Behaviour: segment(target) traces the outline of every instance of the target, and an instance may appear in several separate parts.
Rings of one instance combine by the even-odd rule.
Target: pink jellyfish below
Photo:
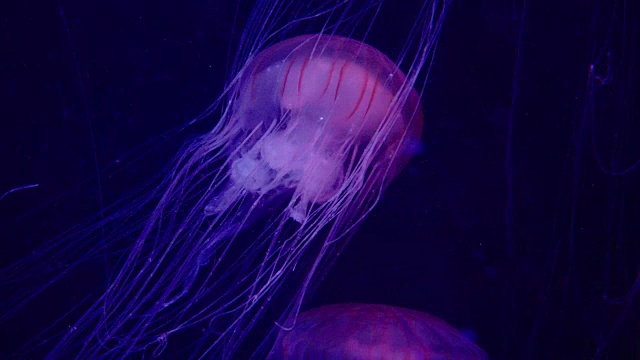
[[[443,321],[431,315],[414,310],[384,305],[360,304],[340,304],[320,307],[300,314],[293,328],[281,330],[273,355],[273,359],[395,359],[399,360],[426,359],[445,359],[478,360],[488,358],[484,352],[455,329]]]

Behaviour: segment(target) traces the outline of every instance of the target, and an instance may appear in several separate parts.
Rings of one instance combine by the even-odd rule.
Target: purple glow
[[[174,336],[191,338],[186,351],[194,358],[233,357],[268,311],[281,327],[294,322],[305,295],[363,219],[375,205],[387,185],[399,174],[419,143],[423,120],[418,89],[422,89],[437,41],[447,1],[426,1],[416,19],[414,31],[401,40],[407,44],[396,61],[410,64],[406,75],[386,56],[366,44],[366,35],[355,41],[337,34],[349,35],[354,19],[364,19],[367,12],[375,14],[381,3],[369,2],[369,8],[341,17],[333,14],[349,8],[343,1],[318,9],[297,11],[289,26],[309,18],[323,18],[325,26],[321,35],[302,35],[275,44],[271,37],[285,38],[283,29],[270,31],[270,19],[292,14],[280,9],[289,1],[263,1],[258,4],[251,19],[263,25],[246,29],[236,69],[220,99],[194,122],[209,121],[216,124],[211,131],[186,145],[160,184],[107,210],[103,219],[67,233],[6,271],[16,284],[31,279],[35,285],[17,292],[12,301],[14,312],[86,262],[106,252],[122,254],[116,271],[104,290],[94,291],[78,302],[79,314],[62,337],[43,335],[57,344],[49,354],[49,358],[119,358],[137,353],[161,354]],[[50,269],[45,263],[66,263],[65,269]]]

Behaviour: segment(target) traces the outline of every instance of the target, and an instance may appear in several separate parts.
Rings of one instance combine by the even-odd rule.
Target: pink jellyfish
[[[441,359],[480,360],[488,358],[484,352],[455,329],[440,319],[426,313],[408,309],[384,305],[360,304],[341,304],[324,306],[299,314],[294,327],[281,330],[273,354],[273,359],[394,359],[400,360]]]
[[[35,274],[39,265],[47,273],[46,261],[65,262],[64,272],[36,290],[17,291],[9,303],[12,313],[67,273],[109,249],[107,256],[117,255],[117,270],[104,289],[90,293],[66,315],[77,319],[61,321],[69,327],[60,337],[44,335],[54,346],[46,351],[49,358],[120,358],[138,354],[158,355],[183,349],[195,358],[232,358],[258,338],[269,338],[278,328],[294,321],[306,294],[367,213],[374,207],[385,189],[409,161],[420,138],[424,118],[415,84],[434,52],[446,2],[425,2],[411,36],[417,49],[412,56],[404,49],[412,67],[405,75],[392,60],[367,44],[331,33],[293,37],[258,52],[252,47],[247,60],[230,82],[220,120],[212,130],[186,145],[163,182],[147,196],[133,201],[126,207],[105,210],[102,222],[78,229],[21,263],[5,270],[2,275],[18,273],[29,265]],[[165,350],[175,337],[180,345],[171,350]],[[269,330],[263,331],[262,322],[270,323]],[[256,39],[266,43],[266,33]]]

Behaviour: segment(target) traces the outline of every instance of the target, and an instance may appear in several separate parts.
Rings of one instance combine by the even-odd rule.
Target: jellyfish
[[[288,330],[281,330],[273,354],[273,359],[400,359],[487,359],[486,354],[458,331],[443,321],[429,314],[404,308],[385,305],[367,304],[338,304],[322,306],[299,314],[296,327]]]
[[[184,145],[162,180],[103,210],[96,218],[56,238],[29,257],[2,270],[3,282],[11,296],[3,304],[3,321],[22,311],[25,306],[96,259],[115,263],[105,285],[72,299],[67,311],[15,354],[20,357],[37,349],[50,358],[119,358],[138,355],[169,356],[179,353],[195,358],[232,358],[267,352],[278,329],[293,327],[305,298],[312,292],[334,258],[419,147],[423,123],[420,90],[434,52],[448,1],[426,1],[420,7],[415,25],[396,61],[366,43],[367,30],[356,40],[357,20],[380,11],[381,2],[367,2],[364,8],[353,9],[353,2],[329,2],[310,10],[297,2],[293,8],[284,7],[288,2],[268,1],[258,3],[250,20],[263,24],[259,29],[249,25],[239,47],[238,62],[220,100],[193,122],[201,123],[219,114],[211,130]],[[301,22],[323,19],[316,33],[291,34]],[[274,29],[281,16],[297,15],[282,28]],[[400,64],[409,64],[406,73],[399,68]]]

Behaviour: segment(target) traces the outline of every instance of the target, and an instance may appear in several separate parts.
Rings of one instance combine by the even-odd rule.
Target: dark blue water
[[[640,358],[640,313],[637,294],[640,278],[640,103],[639,80],[640,6],[630,1],[562,1],[517,1],[455,2],[449,11],[422,101],[425,117],[423,150],[391,187],[336,262],[306,307],[343,302],[381,303],[422,310],[442,318],[473,338],[494,359],[530,358],[535,359]],[[60,0],[4,4],[0,13],[0,26],[3,37],[0,60],[0,193],[23,185],[39,185],[9,194],[0,200],[1,262],[2,267],[30,253],[44,239],[65,230],[160,174],[185,141],[209,130],[213,123],[201,123],[178,132],[174,131],[206,108],[222,90],[251,7],[251,2],[217,1],[128,1],[96,2]],[[0,325],[0,357],[16,349],[12,342],[25,339],[48,315],[47,301],[42,302],[39,309],[14,323]],[[381,15],[382,26],[372,31],[368,41],[387,54],[398,50],[393,28],[406,26],[400,6]],[[82,276],[72,281],[69,297],[76,300],[88,285]],[[115,268],[98,261],[93,271],[108,277]]]

